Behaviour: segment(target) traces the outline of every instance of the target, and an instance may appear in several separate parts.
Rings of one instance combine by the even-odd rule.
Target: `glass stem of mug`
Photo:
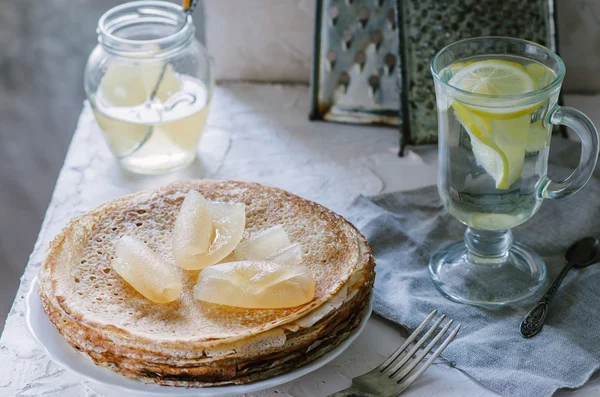
[[[507,258],[513,241],[512,233],[510,229],[494,231],[483,230],[472,228],[468,228],[465,233],[464,238],[468,251],[468,259],[473,263],[485,265],[491,265],[504,262]]]

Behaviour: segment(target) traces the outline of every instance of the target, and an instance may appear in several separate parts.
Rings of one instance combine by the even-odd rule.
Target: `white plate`
[[[33,282],[26,299],[26,323],[31,334],[55,362],[86,379],[121,390],[148,396],[172,396],[177,397],[186,396],[209,397],[227,396],[253,392],[273,387],[289,382],[318,369],[331,361],[344,352],[359,335],[366,325],[372,310],[372,296],[358,327],[350,334],[348,338],[331,351],[318,359],[288,373],[279,376],[245,385],[224,386],[205,388],[184,388],[147,384],[141,381],[127,378],[119,374],[95,365],[88,357],[82,354],[68,344],[58,332],[44,312],[37,291],[37,277]]]

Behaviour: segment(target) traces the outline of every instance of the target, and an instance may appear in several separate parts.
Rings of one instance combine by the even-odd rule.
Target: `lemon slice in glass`
[[[452,105],[457,118],[470,136],[473,153],[478,163],[495,180],[497,189],[507,189],[520,178],[524,163],[531,112],[542,104],[497,107],[491,106],[496,99],[481,98],[480,105],[466,104],[454,101]],[[500,60],[485,60],[472,63],[460,69],[449,81],[450,85],[473,93],[498,96],[517,95],[535,90],[536,84],[526,69],[517,63]]]
[[[543,149],[549,145],[551,136],[551,127],[547,126],[544,126],[542,120],[539,120],[535,122],[530,124],[528,133],[527,137],[526,152],[533,153],[537,152]]]
[[[556,76],[549,68],[541,64],[535,63],[529,63],[524,67],[527,72],[533,79],[537,89],[544,87],[550,83]]]
[[[526,68],[517,63],[503,60],[485,60],[474,62],[459,69],[457,73],[449,80],[449,84],[462,90],[477,94],[500,96],[518,95],[533,91],[538,87],[535,80]],[[490,107],[494,100],[495,99],[481,99],[481,105],[468,105],[469,110],[477,115],[491,119],[510,119],[522,116],[530,113],[539,107],[542,103],[538,103],[522,106]]]
[[[452,105],[456,116],[470,137],[472,150],[479,165],[495,180],[497,189],[508,189],[516,180],[520,178],[523,167],[527,142],[527,134],[529,126],[529,116],[524,116],[509,120],[490,120],[473,113],[464,105],[455,100]]]
[[[535,90],[535,82],[524,67],[517,63],[508,61],[498,60],[484,60],[471,63],[459,69],[450,80],[449,84],[469,92],[488,95],[517,95]]]
[[[477,229],[488,230],[501,230],[510,229],[519,225],[526,221],[527,217],[523,214],[515,215],[507,214],[481,213],[473,213],[471,219],[470,224]]]

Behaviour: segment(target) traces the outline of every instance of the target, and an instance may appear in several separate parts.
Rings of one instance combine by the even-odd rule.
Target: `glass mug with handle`
[[[546,282],[546,270],[542,259],[528,247],[513,241],[510,229],[524,223],[536,213],[545,198],[556,199],[570,196],[582,188],[592,175],[598,156],[598,132],[588,117],[576,109],[558,106],[557,100],[565,72],[564,63],[556,54],[541,45],[520,39],[497,37],[481,37],[456,42],[439,51],[432,60],[431,69],[434,79],[438,112],[439,150],[438,190],[444,205],[450,214],[469,227],[463,241],[438,250],[430,259],[429,268],[434,284],[448,298],[463,303],[483,305],[503,305],[533,297]],[[579,167],[564,181],[552,181],[546,176],[552,125],[563,125],[572,129],[581,139],[581,155]]]

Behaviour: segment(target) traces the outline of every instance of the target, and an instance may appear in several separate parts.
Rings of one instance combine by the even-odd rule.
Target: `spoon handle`
[[[531,309],[522,322],[520,326],[520,333],[524,338],[528,338],[532,337],[541,331],[548,312],[549,305],[555,293],[559,288],[566,275],[571,269],[574,266],[570,263],[567,263],[543,297],[538,302],[535,307]]]

